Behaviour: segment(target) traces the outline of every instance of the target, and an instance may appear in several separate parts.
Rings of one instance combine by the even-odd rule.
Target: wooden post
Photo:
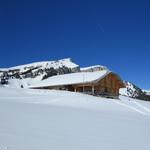
[[[92,95],[94,95],[94,85],[92,85]]]
[[[76,92],[76,86],[74,89],[74,92]]]
[[[110,83],[111,81],[111,93],[113,93],[113,82],[112,73],[110,76],[110,81],[111,79]]]
[[[85,81],[85,76],[83,72],[83,94],[85,91],[84,83]]]
[[[117,95],[119,95],[119,84],[117,80],[116,92]]]
[[[83,94],[85,91],[85,86],[83,84]]]

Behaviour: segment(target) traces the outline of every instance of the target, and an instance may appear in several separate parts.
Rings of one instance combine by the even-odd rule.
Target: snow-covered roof
[[[103,71],[89,72],[82,72],[66,74],[53,76],[54,77],[50,77],[44,80],[40,81],[37,83],[29,87],[31,88],[40,87],[55,86],[68,85],[77,84],[86,83],[90,83],[95,81],[100,80],[106,76],[106,75],[110,73],[110,71],[106,70],[101,70]]]

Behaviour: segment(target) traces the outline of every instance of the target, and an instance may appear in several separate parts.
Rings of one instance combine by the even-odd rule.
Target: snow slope
[[[150,132],[150,103],[131,99],[122,96],[120,100],[104,99],[106,98],[95,97],[82,94],[63,91],[54,91],[22,89],[8,88],[0,88],[0,150],[45,150],[49,149],[56,150],[100,150],[98,149],[107,150],[142,150],[140,149],[149,150],[150,146],[149,140],[150,138],[149,130]]]

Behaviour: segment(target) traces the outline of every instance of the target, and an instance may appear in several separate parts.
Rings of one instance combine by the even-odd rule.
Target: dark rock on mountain
[[[148,95],[144,92],[143,91],[143,90],[139,88],[139,87],[132,83],[125,81],[124,82],[124,83],[126,87],[127,88],[120,89],[120,94],[126,96],[133,98],[137,98],[138,99],[150,101],[150,96]]]
[[[0,70],[0,76],[1,84],[8,84],[8,81],[11,79],[25,79],[29,78],[34,79],[38,77],[41,77],[42,81],[43,80],[49,77],[60,74],[64,74],[78,72],[80,71],[80,67],[76,64],[72,62],[70,58],[66,59],[64,59],[56,61],[39,62],[25,65],[9,68],[4,70]]]

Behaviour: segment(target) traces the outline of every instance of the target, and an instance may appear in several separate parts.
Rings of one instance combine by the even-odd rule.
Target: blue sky
[[[43,0],[39,1],[27,0],[7,0],[5,1],[0,1],[0,53],[0,68],[44,60],[52,60],[70,57],[77,63],[82,66],[86,66],[98,64],[104,65],[116,72],[125,80],[131,81],[141,87],[141,88],[150,89],[150,16],[149,1],[122,0],[118,1],[98,0],[73,0]]]

